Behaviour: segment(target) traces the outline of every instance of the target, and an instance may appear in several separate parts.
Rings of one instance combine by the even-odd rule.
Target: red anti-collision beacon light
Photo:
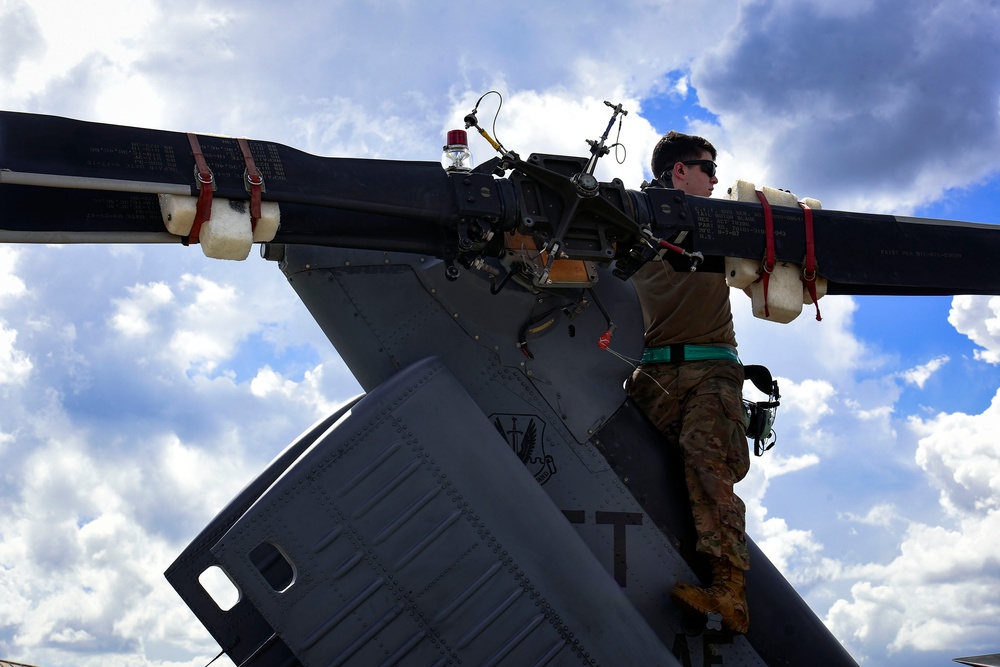
[[[446,142],[443,151],[441,163],[444,169],[447,171],[467,172],[472,170],[472,156],[468,144],[467,131],[460,129],[447,131]]]

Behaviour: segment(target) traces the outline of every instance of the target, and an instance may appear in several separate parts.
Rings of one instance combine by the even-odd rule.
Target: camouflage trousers
[[[679,447],[684,461],[685,474],[697,536],[697,550],[716,557],[725,557],[742,570],[750,569],[745,533],[745,503],[734,493],[734,485],[748,474],[750,459],[742,412],[743,369],[737,362],[712,360],[675,363],[645,364],[635,371],[629,383],[629,393],[633,400],[646,414],[671,445]]]

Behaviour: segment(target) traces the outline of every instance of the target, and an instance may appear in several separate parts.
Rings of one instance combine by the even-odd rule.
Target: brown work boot
[[[706,616],[710,613],[721,615],[723,627],[731,632],[743,634],[747,632],[749,625],[749,616],[746,598],[745,573],[726,558],[718,558],[712,557],[711,562],[713,574],[712,585],[707,588],[702,588],[683,582],[676,584],[671,591],[671,598],[683,609]]]

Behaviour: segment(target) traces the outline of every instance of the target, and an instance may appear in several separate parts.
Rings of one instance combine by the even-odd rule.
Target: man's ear
[[[674,163],[671,173],[673,178],[675,179],[679,176],[682,180],[686,178],[685,177],[685,172],[686,166],[681,162],[679,161]]]

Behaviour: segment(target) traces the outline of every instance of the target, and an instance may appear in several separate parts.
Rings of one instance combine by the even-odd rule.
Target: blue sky
[[[671,128],[705,135],[719,148],[722,185],[741,179],[817,198],[828,208],[1000,223],[1000,8],[990,3],[754,0],[548,4],[520,2],[474,5],[408,0],[180,3],[173,0],[0,0],[0,108],[113,123],[275,140],[319,155],[438,160],[443,137],[488,89],[504,93],[497,133],[504,145],[521,153],[583,154],[608,123],[604,99],[624,103],[624,163],[603,159],[597,175],[639,187],[656,137]],[[189,247],[4,246],[0,256],[0,657],[51,667],[201,667],[219,650],[162,577],[162,572],[205,523],[289,441],[360,389],[275,267],[252,255],[245,263],[211,261]],[[1000,298],[824,298],[822,323],[807,313],[787,326],[754,320],[747,298],[733,294],[742,359],[770,366],[782,383],[778,446],[753,466],[739,492],[748,505],[748,531],[862,665],[940,665],[957,656],[1000,651],[1000,576],[996,535],[1000,534],[1000,368]],[[475,158],[484,161],[492,152],[479,137],[471,138]],[[490,97],[479,115],[493,122]]]

